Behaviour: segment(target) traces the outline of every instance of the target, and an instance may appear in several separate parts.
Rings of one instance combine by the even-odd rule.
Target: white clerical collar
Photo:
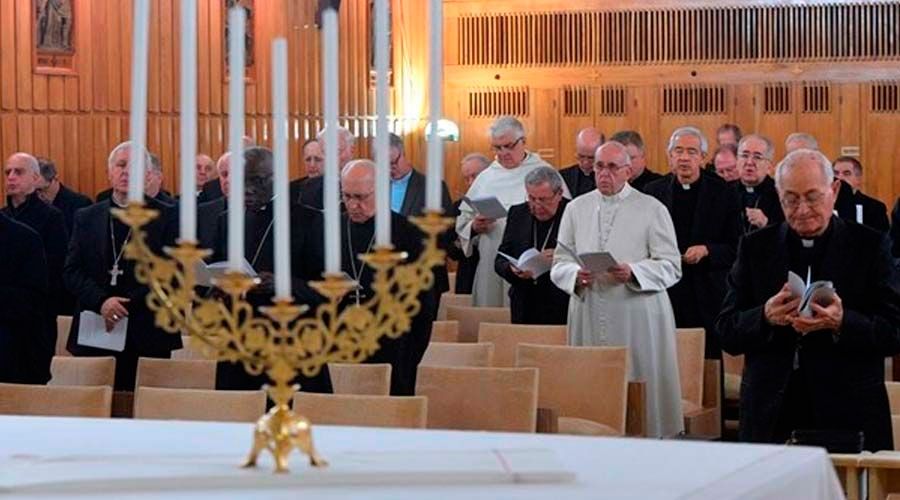
[[[745,186],[745,189],[747,193],[754,193],[755,190],[753,186]]]
[[[686,191],[690,190],[691,188],[691,184],[680,184],[681,188]]]
[[[601,200],[608,202],[615,202],[623,200],[633,192],[634,188],[631,187],[629,183],[626,182],[623,187],[620,191],[612,195],[605,195],[601,193]]]
[[[805,239],[801,238],[801,243],[804,249],[805,248],[811,248],[815,245],[815,240],[813,239]]]

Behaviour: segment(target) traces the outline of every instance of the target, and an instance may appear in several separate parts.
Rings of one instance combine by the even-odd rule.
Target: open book
[[[575,252],[572,248],[558,241],[557,246],[563,249],[572,256],[581,267],[595,273],[604,273],[608,272],[609,268],[616,266],[618,263],[610,252],[587,252],[579,254]]]
[[[222,278],[230,268],[228,261],[222,261],[210,264],[207,264],[200,260],[195,267],[196,282],[197,286],[207,287],[211,287],[213,281]],[[253,278],[257,278],[258,274],[246,259],[243,259],[241,271]]]
[[[800,276],[789,270],[788,277],[788,283],[793,293],[801,299],[798,310],[801,317],[811,317],[813,313],[811,304],[815,303],[825,307],[834,300],[835,292],[832,281],[818,281],[810,283],[810,279],[811,271],[808,270],[807,278],[805,282]]]
[[[545,258],[543,254],[535,248],[530,248],[522,253],[518,259],[504,253],[498,251],[499,255],[505,258],[514,266],[522,271],[530,271],[533,278],[537,278],[550,270],[553,260]]]
[[[507,215],[507,211],[496,196],[483,196],[471,198],[464,196],[463,200],[477,212],[478,214],[490,219],[496,219],[505,218]]]

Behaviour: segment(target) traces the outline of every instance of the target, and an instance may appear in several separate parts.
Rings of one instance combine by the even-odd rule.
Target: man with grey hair
[[[831,431],[830,438],[842,432],[856,440],[862,431],[865,450],[893,450],[890,409],[884,383],[884,358],[900,353],[900,294],[886,236],[870,228],[834,216],[835,194],[832,167],[827,158],[818,151],[802,149],[789,153],[777,168],[775,181],[787,221],[744,236],[737,259],[728,279],[729,289],[718,320],[723,349],[733,355],[744,355],[745,365],[742,381],[740,440],[784,444],[795,430]],[[827,280],[833,285],[833,293],[813,296],[809,313],[800,311],[801,297],[787,281],[788,270],[812,282]]]
[[[176,205],[176,200],[166,191],[162,189],[162,184],[164,180],[164,175],[160,159],[156,154],[150,154],[151,161],[147,166],[147,170],[145,178],[145,195],[172,206]]]
[[[786,153],[788,154],[799,149],[819,150],[819,145],[815,137],[807,133],[796,132],[790,134],[785,141],[785,145]]]
[[[668,146],[669,163],[673,174],[646,185],[646,193],[658,199],[667,207],[674,224],[679,250],[682,255],[682,278],[679,283],[669,289],[669,296],[674,309],[676,325],[680,328],[702,327],[706,330],[706,358],[721,359],[721,352],[715,332],[715,319],[725,293],[725,277],[733,262],[739,237],[741,233],[739,203],[734,189],[729,188],[725,181],[713,173],[704,173],[701,168],[708,149],[707,139],[699,129],[689,126],[676,129],[671,135]]]
[[[355,158],[356,152],[356,147],[357,137],[345,127],[338,127],[337,131],[338,141],[338,165],[341,170],[350,161]],[[316,137],[323,149],[323,154],[325,146],[324,144],[325,130],[324,128],[318,132]]]
[[[751,134],[741,138],[738,145],[737,168],[739,175],[738,181],[734,186],[742,208],[740,215],[742,228],[744,233],[772,224],[777,224],[784,220],[784,215],[777,194],[774,181],[768,174],[774,155],[774,145],[767,137],[757,134]]]
[[[573,197],[596,190],[593,171],[593,156],[598,146],[604,142],[605,138],[602,132],[593,127],[588,127],[579,131],[576,137],[575,146],[577,163],[563,169],[559,172],[569,189]]]
[[[457,234],[447,251],[447,256],[458,263],[456,275],[455,288],[454,292],[458,294],[472,294],[474,279],[480,257],[477,248],[477,234],[472,245],[472,253],[467,256],[462,249],[462,244]],[[490,165],[491,160],[481,153],[473,152],[464,156],[460,165],[460,173],[462,180],[462,193],[467,192],[474,182],[478,175]],[[463,202],[461,196],[453,205],[452,216],[458,217],[460,213],[460,206]]]
[[[647,437],[673,437],[683,430],[681,391],[679,386],[673,311],[665,290],[677,282],[681,275],[681,262],[672,221],[666,208],[655,199],[632,188],[627,182],[631,175],[629,158],[624,145],[611,140],[597,149],[594,166],[597,190],[579,197],[568,204],[562,217],[551,273],[553,283],[570,295],[568,310],[568,340],[572,346],[624,346],[628,348],[629,379],[647,381]],[[587,269],[576,254],[607,251],[617,262],[606,269]]]
[[[524,179],[527,202],[509,207],[506,227],[495,260],[495,271],[510,285],[509,296],[511,319],[512,323],[531,324],[566,324],[568,301],[568,295],[554,285],[550,279],[549,266],[552,262],[561,217],[568,201],[563,196],[563,179],[553,167],[540,167],[531,171]],[[542,255],[536,258],[548,267],[541,275],[530,270],[518,268],[507,256],[518,259],[525,251],[538,251]]]
[[[41,177],[38,182],[37,193],[42,200],[61,211],[65,219],[67,233],[71,234],[72,226],[74,219],[74,214],[77,210],[93,204],[90,198],[67,187],[60,180],[55,163],[49,158],[38,157]]]
[[[511,116],[497,118],[490,128],[491,147],[496,154],[495,161],[478,176],[466,195],[470,199],[495,197],[505,209],[525,201],[524,178],[533,170],[542,166],[550,166],[536,154],[525,150],[526,139],[524,127],[519,120]],[[480,256],[473,287],[473,303],[477,306],[503,306],[506,302],[506,294],[503,281],[494,271],[494,263],[506,224],[505,218],[493,219],[480,214],[467,203],[462,203],[456,223],[456,228],[464,254],[469,257],[477,246]],[[568,189],[564,187],[564,196],[570,197]]]
[[[56,318],[58,314],[72,313],[66,310],[67,299],[61,278],[67,248],[68,234],[63,213],[42,201],[35,192],[41,180],[39,162],[30,154],[18,152],[10,156],[4,166],[7,200],[6,206],[0,212],[11,219],[31,228],[40,236],[46,260],[46,268],[50,293],[47,302],[39,306],[43,309],[42,320],[35,329],[28,353],[30,369],[29,376],[32,383],[46,383],[49,379],[49,366],[54,353],[57,334],[56,327]],[[27,273],[31,271],[23,268],[22,272]]]
[[[663,176],[649,169],[647,164],[646,153],[646,149],[642,137],[637,131],[631,130],[623,130],[615,133],[610,139],[619,142],[624,145],[631,161],[631,178],[627,181],[631,187],[643,192],[647,184],[663,177]]]

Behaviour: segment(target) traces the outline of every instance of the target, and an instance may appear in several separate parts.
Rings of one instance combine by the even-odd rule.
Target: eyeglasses
[[[672,149],[671,152],[672,155],[677,157],[678,156],[686,155],[690,157],[696,157],[701,155],[701,151],[695,148],[685,148],[680,146]]]
[[[799,196],[791,194],[784,195],[780,200],[781,204],[785,209],[792,210],[798,209],[801,204],[805,204],[808,208],[814,208],[823,203],[826,193],[822,191],[818,191],[809,193],[804,196]]]
[[[367,193],[341,193],[342,200],[346,203],[352,202],[361,203],[365,201],[371,197],[374,193],[374,191],[371,191]]]
[[[561,195],[561,191],[546,197],[535,197],[527,194],[527,201],[530,203],[534,203],[539,205],[546,206],[550,204],[555,200]]]
[[[737,157],[746,161],[751,159],[755,162],[769,161],[769,159],[765,157],[760,153],[754,153],[752,154],[748,151],[743,151]]]
[[[524,138],[521,137],[510,143],[503,145],[491,145],[491,149],[495,152],[508,151],[513,151],[516,147]]]
[[[594,165],[594,172],[598,174],[601,173],[607,173],[611,175],[617,174],[626,165],[619,165],[612,163],[604,165],[599,163]]]
[[[593,162],[594,160],[594,155],[585,155],[577,154],[576,157],[578,162]]]
[[[324,158],[319,156],[308,156],[303,159],[307,163],[322,163],[324,162]]]

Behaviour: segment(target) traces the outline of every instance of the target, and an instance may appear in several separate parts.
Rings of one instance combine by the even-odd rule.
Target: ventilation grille
[[[626,100],[627,93],[625,87],[602,87],[599,89],[600,95],[600,116],[625,116],[627,111]]]
[[[798,61],[877,60],[900,59],[900,1],[879,1],[868,0],[840,5],[769,5],[650,10],[481,14],[467,14],[458,19],[459,65],[609,65]]]
[[[662,109],[664,115],[693,115],[726,114],[727,91],[725,86],[699,85],[667,85],[662,88]]]
[[[870,105],[870,111],[876,113],[900,113],[900,81],[894,82],[880,82],[871,84],[870,91],[871,96]]]
[[[791,86],[787,83],[770,83],[763,86],[763,114],[788,114],[792,112]]]
[[[808,82],[803,84],[803,113],[830,113],[832,108],[831,103],[831,85],[824,82],[820,82],[810,83]]]
[[[591,115],[590,88],[586,87],[565,87],[563,90],[563,110],[564,116],[575,117],[587,117]]]
[[[494,117],[503,115],[528,116],[529,100],[529,89],[525,87],[517,87],[515,88],[500,88],[470,91],[468,98],[468,116],[473,117]]]

